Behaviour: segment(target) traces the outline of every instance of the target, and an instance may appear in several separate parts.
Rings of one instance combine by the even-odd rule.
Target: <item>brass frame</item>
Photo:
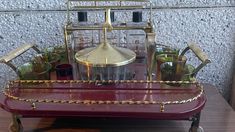
[[[109,0],[112,2],[119,2],[119,6],[97,6],[97,2],[103,2],[107,0],[68,0],[67,3],[67,22],[64,28],[64,31],[65,43],[67,51],[68,63],[70,63],[69,60],[69,51],[68,47],[69,47],[68,39],[68,35],[70,35],[73,31],[80,30],[104,30],[105,27],[109,30],[141,30],[145,31],[146,35],[146,41],[145,48],[148,55],[147,57],[148,59],[147,66],[148,76],[147,80],[152,80],[151,70],[152,62],[151,60],[155,53],[151,51],[156,47],[155,45],[155,36],[156,36],[152,22],[152,2],[148,0]],[[70,13],[71,11],[89,9],[102,9],[106,10],[106,12],[110,11],[110,9],[143,9],[144,7],[143,5],[125,6],[124,7],[123,2],[128,2],[126,1],[133,2],[139,2],[140,4],[144,2],[146,3],[146,2],[150,4],[150,12],[149,19],[145,26],[130,26],[124,23],[123,22],[121,26],[114,26],[109,22],[106,21],[104,25],[102,26],[81,26],[83,27],[73,24],[70,20]],[[71,2],[94,2],[94,6],[76,6],[76,9],[72,8]],[[105,18],[109,17],[107,12]]]

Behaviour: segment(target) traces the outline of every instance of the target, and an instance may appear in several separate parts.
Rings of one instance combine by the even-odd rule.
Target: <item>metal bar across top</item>
[[[132,2],[149,2],[149,0],[67,0],[73,2],[77,1],[78,2],[83,2],[81,1],[86,2],[91,1],[95,1],[100,2],[98,1],[103,2],[101,1],[106,2],[113,2],[117,1],[126,2],[124,1],[129,2],[127,1]]]

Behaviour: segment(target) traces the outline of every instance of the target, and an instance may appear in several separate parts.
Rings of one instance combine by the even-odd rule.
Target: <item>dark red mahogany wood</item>
[[[65,100],[82,100],[121,101],[125,100],[140,101],[146,100],[148,101],[152,100],[157,101],[168,101],[183,100],[188,99],[195,96],[199,94],[200,90],[194,85],[189,85],[182,88],[172,87],[166,87],[161,84],[155,83],[150,85],[149,83],[121,83],[104,85],[98,86],[93,83],[54,83],[49,85],[44,83],[35,85],[36,84],[23,84],[19,85],[17,83],[11,86],[12,91],[11,92],[12,95],[22,98],[31,99],[42,99]],[[205,105],[206,99],[204,93],[197,99],[191,102],[183,104],[177,104],[165,105],[165,109],[164,112],[160,112],[160,104],[90,104],[46,103],[36,103],[36,109],[33,109],[31,103],[22,101],[15,100],[7,97],[2,93],[0,95],[0,106],[7,111],[25,117],[114,117],[135,118],[139,118],[169,120],[174,119],[179,120],[188,118],[201,111]],[[147,92],[150,87],[151,89],[151,93]]]
[[[158,102],[167,101],[183,100],[191,98],[199,94],[200,90],[194,85],[190,85],[183,87],[171,87],[156,83],[151,84],[147,83],[120,83],[97,86],[95,83],[54,83],[50,84],[44,83],[36,83],[18,84],[16,82],[13,86],[12,84],[10,93],[15,96],[28,99],[42,99],[65,100],[82,100],[121,101],[125,100],[138,101],[149,101],[153,100]],[[61,104],[57,103],[36,103],[36,109],[33,109],[31,103],[12,99],[7,97],[2,93],[0,93],[0,107],[11,113],[23,116],[24,117],[112,117],[135,118],[157,119],[166,120],[177,119],[175,120],[186,119],[201,111],[205,105],[206,99],[204,93],[197,99],[191,102],[183,104],[179,104],[165,105],[164,112],[160,112],[160,104],[87,104],[71,104],[65,103]],[[146,76],[145,65],[141,63],[132,63],[130,70],[135,73],[135,80],[145,80]],[[152,92],[147,92],[150,87]],[[52,79],[56,77],[52,77]]]

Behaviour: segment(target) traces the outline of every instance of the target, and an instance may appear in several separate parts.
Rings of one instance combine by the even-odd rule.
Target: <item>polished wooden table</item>
[[[35,131],[42,132],[40,131],[55,132],[62,132],[66,131],[73,132],[71,131],[82,132],[86,132],[115,131],[124,131],[128,132],[133,131],[145,131],[154,132],[158,131],[181,132],[188,132],[191,122],[187,121],[171,121],[163,120],[159,121],[153,120],[120,119],[106,118],[22,118],[21,120],[24,127],[24,132],[31,132]],[[225,100],[221,96],[216,89],[217,88],[207,84],[204,86],[207,97],[208,100],[205,107],[201,113],[201,119],[200,124],[204,129],[205,132],[235,132],[235,113]],[[11,114],[1,109],[0,112],[0,132],[8,131],[8,127],[11,121]]]

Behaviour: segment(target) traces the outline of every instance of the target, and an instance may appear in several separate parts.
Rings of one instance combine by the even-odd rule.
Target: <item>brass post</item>
[[[65,25],[64,30],[64,39],[65,43],[66,55],[68,63],[70,63],[69,56],[68,42],[68,36],[67,25]]]

